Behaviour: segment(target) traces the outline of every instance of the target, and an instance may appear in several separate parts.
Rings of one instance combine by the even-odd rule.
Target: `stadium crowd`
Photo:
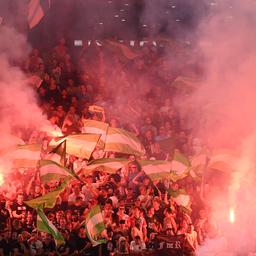
[[[83,172],[88,160],[69,155],[67,157],[67,167],[79,175],[80,179],[71,181],[60,195],[53,209],[43,209],[47,217],[61,233],[67,243],[57,247],[52,236],[37,230],[36,222],[37,216],[35,209],[30,208],[24,201],[40,197],[57,188],[61,181],[56,181],[45,184],[41,183],[39,173],[32,168],[15,169],[6,179],[0,194],[0,255],[50,255],[196,255],[196,250],[206,239],[214,237],[218,232],[216,224],[211,221],[209,208],[202,197],[201,181],[188,175],[177,182],[167,179],[152,180],[147,176],[138,162],[139,157],[112,152],[104,152],[97,147],[92,154],[92,160],[104,157],[126,157],[131,161],[114,174],[109,174],[99,169],[87,175]],[[146,159],[165,160],[171,159],[175,149],[187,156],[192,156],[200,151],[200,142],[192,136],[191,132],[175,108],[173,102],[174,96],[183,92],[178,88],[172,87],[172,83],[178,75],[199,72],[198,66],[192,64],[175,48],[166,59],[165,48],[145,45],[132,54],[125,49],[94,45],[84,49],[80,49],[78,57],[71,54],[63,37],[53,49],[41,51],[33,49],[27,61],[21,68],[28,74],[41,77],[41,82],[36,89],[40,106],[54,128],[60,128],[64,135],[83,132],[83,120],[89,119],[107,122],[112,127],[120,127],[136,134],[146,149],[146,154],[140,158]],[[106,228],[106,243],[93,247],[87,235],[84,223],[85,217],[92,207],[100,204]],[[44,132],[27,130],[16,131],[27,144],[47,144],[52,138]],[[187,210],[176,202],[169,191],[177,191],[184,188],[190,197],[191,207]],[[100,112],[94,112],[88,108],[93,105],[102,107]],[[47,153],[47,147],[42,147],[42,159]],[[177,58],[180,62],[175,65]]]

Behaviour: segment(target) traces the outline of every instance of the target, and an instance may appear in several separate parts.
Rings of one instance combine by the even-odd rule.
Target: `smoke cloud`
[[[229,196],[215,196],[212,201],[212,216],[216,221],[220,230],[220,238],[208,242],[198,250],[199,256],[220,255],[225,252],[231,252],[235,254],[244,253],[255,250],[256,246],[256,240],[254,228],[255,224],[256,205],[254,197],[255,193],[255,175],[256,137],[255,133],[256,121],[254,117],[256,106],[256,74],[255,70],[256,50],[255,44],[256,36],[254,29],[256,22],[255,10],[256,6],[255,1],[249,0],[232,0],[232,7],[229,0],[223,0],[216,3],[209,8],[216,8],[202,19],[197,29],[188,34],[197,36],[196,52],[203,57],[201,64],[204,68],[204,75],[202,82],[194,93],[181,99],[177,97],[175,103],[179,111],[187,121],[194,135],[211,148],[223,148],[239,149],[240,157],[233,163],[233,171],[229,185]],[[26,59],[30,50],[24,37],[16,33],[12,28],[0,27],[0,86],[1,90],[0,99],[0,116],[1,124],[0,131],[2,136],[0,150],[13,145],[12,135],[15,128],[38,128],[45,124],[46,120],[37,104],[33,89],[25,84],[26,75],[15,65]],[[129,99],[135,98],[136,104],[149,110],[145,107],[149,90],[154,86],[154,80],[150,86],[150,78],[145,74],[137,87],[127,88],[119,81],[113,81],[113,87],[109,87],[109,94],[115,95],[113,109],[121,108],[120,115],[122,115]],[[150,35],[155,37],[163,30],[170,31],[174,28],[168,18],[158,14],[177,8],[172,6],[166,6],[166,1],[146,1],[140,21],[141,26],[145,23],[152,29]],[[122,19],[126,19],[118,6],[109,5],[109,13],[113,14],[113,9],[116,10],[118,23],[114,24],[106,19],[100,23],[108,25],[105,31],[98,31],[87,36],[91,39],[104,36],[107,31],[115,34],[124,35],[120,32],[136,37],[137,30],[126,31],[120,26]],[[84,10],[93,11],[99,8],[95,1],[89,1],[91,8],[84,4],[78,5],[76,15],[83,22]],[[198,13],[200,4],[204,7],[200,10],[205,11],[204,3],[194,5],[196,1],[183,1],[194,3],[186,9],[191,13],[195,13],[202,17],[205,13]],[[235,210],[235,223],[229,223],[228,216],[230,206]],[[82,35],[83,25],[74,25],[74,35]],[[90,26],[97,28],[103,24],[94,25],[100,20],[96,17],[90,21]],[[58,23],[63,23],[63,19],[59,19],[53,27],[57,27]],[[106,13],[106,9],[101,9],[98,14],[100,17],[101,11]],[[120,83],[120,92],[116,91]],[[69,1],[65,1],[68,7]],[[127,78],[123,77],[124,83]],[[66,34],[64,28],[62,33]],[[112,62],[106,60],[107,64]],[[175,18],[172,22],[176,22]]]
[[[234,170],[230,177],[228,194],[215,195],[211,201],[212,217],[218,225],[222,239],[218,238],[212,241],[208,241],[204,246],[199,249],[199,255],[220,255],[225,252],[231,255],[246,255],[250,252],[255,251],[256,245],[254,231],[255,221],[253,217],[256,213],[254,196],[255,190],[255,169],[256,143],[255,136],[256,120],[254,116],[256,105],[256,80],[255,67],[256,51],[255,47],[256,37],[254,31],[256,6],[254,1],[249,0],[243,1],[230,1],[215,2],[210,8],[216,8],[208,14],[201,22],[196,33],[198,37],[197,50],[203,57],[202,64],[205,73],[201,83],[193,94],[180,98],[176,97],[176,105],[189,124],[193,124],[192,130],[195,137],[200,138],[202,142],[212,149],[228,148],[240,152],[236,161],[231,164]],[[228,221],[230,208],[234,208],[235,220],[233,224]]]
[[[205,59],[203,63],[205,71],[205,77],[199,89],[191,96],[187,96],[187,102],[178,105],[187,115],[190,120],[198,120],[200,125],[194,127],[194,133],[200,136],[208,145],[216,147],[233,147],[241,144],[242,140],[254,130],[256,122],[253,116],[254,110],[256,106],[255,95],[255,86],[256,78],[254,70],[255,58],[256,53],[255,46],[255,37],[253,33],[253,24],[255,24],[255,19],[253,13],[255,10],[255,6],[252,1],[234,1],[231,8],[227,0],[225,5],[224,2],[215,13],[204,19],[199,27],[199,37],[198,46]]]
[[[24,66],[25,61],[27,60],[30,48],[24,36],[18,33],[12,28],[2,26],[0,29],[0,65],[1,69],[0,74],[0,88],[1,92],[0,97],[0,112],[1,128],[0,126],[1,140],[0,151],[5,150],[17,143],[13,138],[15,131],[25,129],[40,129],[40,127],[47,124],[46,118],[42,115],[42,111],[38,106],[36,96],[33,88],[32,88],[26,83],[27,77],[18,66]]]

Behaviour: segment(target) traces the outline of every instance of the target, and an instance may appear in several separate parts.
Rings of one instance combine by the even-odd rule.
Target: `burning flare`
[[[0,187],[4,182],[4,178],[2,173],[0,173]]]
[[[235,221],[235,212],[233,208],[231,207],[229,210],[229,221],[230,223],[234,223]]]

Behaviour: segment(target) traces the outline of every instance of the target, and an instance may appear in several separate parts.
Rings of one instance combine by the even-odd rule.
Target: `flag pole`
[[[99,247],[99,254],[97,255],[102,256],[103,256],[102,251],[102,244],[100,244]]]
[[[205,178],[207,170],[208,164],[210,160],[208,156],[207,158],[204,166],[204,168],[201,181],[200,192],[200,197],[203,202],[205,202]]]

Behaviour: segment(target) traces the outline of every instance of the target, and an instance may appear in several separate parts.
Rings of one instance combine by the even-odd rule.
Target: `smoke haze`
[[[215,255],[219,252],[228,251],[240,253],[256,249],[256,242],[254,229],[256,209],[254,181],[256,146],[255,136],[256,118],[254,118],[256,106],[256,74],[255,70],[256,50],[255,44],[256,35],[254,29],[256,22],[255,14],[256,6],[253,0],[238,0],[232,1],[232,8],[229,0],[222,0],[209,8],[217,8],[205,16],[203,7],[200,16],[204,16],[197,29],[188,33],[198,38],[195,51],[204,57],[202,63],[205,73],[201,85],[192,95],[176,99],[176,106],[190,125],[194,135],[211,148],[224,148],[239,149],[240,157],[233,164],[234,172],[231,176],[229,187],[229,194],[227,198],[222,195],[212,200],[213,218],[217,221],[220,231],[221,238],[211,241],[199,249],[199,255],[205,256]],[[1,90],[0,101],[0,112],[1,126],[0,131],[4,140],[0,147],[2,149],[11,144],[10,136],[14,128],[40,127],[45,121],[36,102],[33,90],[24,84],[25,77],[19,68],[12,66],[16,59],[22,60],[28,56],[29,49],[24,38],[11,29],[1,27],[0,40],[0,86]],[[145,6],[140,21],[143,26],[144,22],[153,29],[150,35],[155,36],[166,26],[168,31],[173,28],[168,19],[158,15],[166,8],[162,1],[145,1]],[[117,91],[117,84],[113,83],[113,88],[109,88],[110,94],[114,94],[114,109],[121,108],[120,117],[123,113],[123,109],[127,106],[127,102],[129,98],[142,99],[141,108],[145,106],[147,99],[147,91],[152,87],[146,73],[141,79],[141,86],[134,87],[134,95],[128,87],[130,94],[126,94],[125,87]],[[228,214],[230,206],[235,209],[236,217],[234,225],[228,222]],[[114,35],[122,30],[118,24],[108,23],[108,29]],[[93,7],[83,6],[76,15],[83,15],[84,8],[93,11],[97,9],[96,1],[89,1]],[[195,6],[191,5],[191,12],[200,11],[199,5],[194,2]],[[98,31],[90,37],[101,37],[105,31]],[[75,28],[78,35],[84,29],[83,24]],[[136,29],[125,33],[136,36]],[[90,20],[93,28],[97,19]],[[55,22],[56,26],[64,21],[62,19]],[[123,18],[119,12],[118,23]],[[118,10],[118,6],[110,7],[112,13],[114,7]],[[175,65],[183,65],[176,60]],[[173,58],[169,61],[173,64]],[[157,22],[159,26],[154,27]]]
[[[3,26],[4,27],[0,27],[0,65],[1,69],[0,74],[0,86],[1,90],[0,99],[0,115],[1,125],[0,129],[1,135],[1,141],[0,150],[6,149],[16,143],[18,141],[13,140],[14,130],[33,128],[38,129],[43,125],[47,123],[45,117],[43,117],[41,109],[38,106],[34,90],[26,84],[26,77],[17,64],[24,64],[28,57],[30,48],[24,36],[16,32],[14,29]]]
[[[200,136],[208,145],[216,147],[232,147],[240,145],[243,139],[251,133],[255,129],[256,122],[253,116],[256,105],[255,86],[256,78],[254,69],[256,53],[255,46],[255,36],[253,32],[253,25],[256,22],[253,14],[256,6],[252,1],[234,1],[231,8],[227,0],[225,5],[222,0],[222,6],[219,6],[218,12],[206,18],[199,27],[199,35],[198,46],[204,57],[204,61],[205,77],[200,87],[191,97],[187,97],[187,102],[180,104],[179,107],[186,112],[188,119],[198,119],[200,126],[194,127],[194,133]]]
[[[212,241],[208,241],[203,247],[199,248],[199,255],[220,255],[225,252],[231,252],[235,255],[246,255],[249,251],[254,251],[256,246],[254,233],[255,221],[253,217],[256,213],[254,196],[256,143],[255,137],[256,119],[254,118],[256,106],[256,75],[255,70],[256,50],[255,46],[256,38],[254,31],[256,6],[254,1],[247,0],[243,1],[220,1],[213,7],[217,9],[202,20],[196,33],[199,37],[197,46],[200,53],[204,56],[203,65],[205,73],[202,82],[196,91],[191,95],[186,95],[186,100],[177,98],[176,103],[178,108],[184,115],[190,124],[194,124],[192,128],[195,137],[199,137],[201,141],[212,149],[227,148],[240,151],[240,156],[232,165],[234,171],[231,175],[228,197],[223,195],[215,195],[210,203],[212,207],[212,215],[219,227],[222,239],[218,238]],[[232,224],[228,222],[230,206],[235,210],[235,222]]]

